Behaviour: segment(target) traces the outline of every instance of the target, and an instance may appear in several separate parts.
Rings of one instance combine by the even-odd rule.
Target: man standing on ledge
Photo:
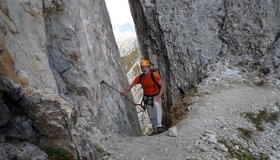
[[[144,100],[144,108],[146,108],[148,112],[151,123],[154,130],[153,134],[157,133],[158,134],[164,132],[164,130],[162,126],[162,100],[161,98],[163,94],[165,86],[164,85],[159,74],[155,71],[151,71],[150,66],[150,62],[147,60],[141,60],[140,64],[141,68],[142,74],[138,75],[133,81],[125,90],[122,94],[122,95],[127,96],[128,92],[137,84],[141,84],[144,91],[143,102]]]

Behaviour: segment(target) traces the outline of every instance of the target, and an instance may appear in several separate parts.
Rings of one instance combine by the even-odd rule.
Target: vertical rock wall
[[[45,0],[41,1],[33,0],[18,1],[14,0],[2,0],[0,4],[0,46],[4,51],[0,56],[0,89],[1,107],[9,108],[11,114],[9,123],[2,121],[5,129],[0,128],[0,133],[5,135],[14,129],[16,135],[26,140],[36,140],[39,144],[64,148],[72,152],[78,158],[94,159],[101,155],[98,143],[105,133],[116,132],[129,135],[140,135],[140,129],[136,111],[134,106],[117,92],[99,82],[104,81],[120,90],[127,85],[127,80],[124,75],[120,57],[115,41],[104,0],[85,1]],[[26,123],[25,128],[31,127],[29,137],[20,130],[23,126],[19,125],[15,122]]]
[[[263,1],[259,0],[254,1],[246,0],[178,0],[171,1],[158,0],[129,0],[132,14],[134,20],[141,49],[145,57],[150,59],[158,65],[167,84],[167,94],[169,106],[186,93],[188,89],[203,78],[203,72],[207,64],[212,64],[219,61],[223,62],[227,62],[232,65],[243,64],[253,69],[271,73],[273,77],[278,77],[276,73],[279,69],[279,48],[280,2],[276,0]]]

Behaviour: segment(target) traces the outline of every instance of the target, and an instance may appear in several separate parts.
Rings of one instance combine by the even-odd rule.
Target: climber
[[[144,91],[143,99],[144,103],[144,108],[146,108],[154,131],[153,134],[158,134],[164,132],[164,130],[162,124],[162,97],[164,90],[165,87],[162,80],[161,79],[160,75],[156,72],[151,70],[150,67],[150,62],[147,60],[141,60],[140,64],[142,73],[135,78],[131,84],[127,86],[125,90],[122,93],[123,96],[127,96],[128,92],[137,84],[141,84]]]

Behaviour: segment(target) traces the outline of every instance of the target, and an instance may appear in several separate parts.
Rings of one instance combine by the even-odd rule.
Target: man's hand
[[[132,83],[131,84],[127,86],[125,90],[122,92],[121,93],[122,96],[128,96],[126,95],[130,92],[131,88],[135,85]]]
[[[122,92],[121,93],[122,96],[127,96],[127,92],[124,91]]]
[[[157,97],[156,95],[155,101],[157,101],[160,105],[161,98],[162,97],[158,95]]]

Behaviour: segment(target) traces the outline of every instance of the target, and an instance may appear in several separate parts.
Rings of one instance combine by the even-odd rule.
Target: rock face
[[[4,50],[0,55],[0,104],[1,110],[6,112],[4,119],[1,112],[0,128],[0,134],[4,136],[4,140],[15,139],[31,141],[47,146],[62,148],[69,151],[78,159],[95,159],[101,156],[99,145],[99,141],[105,133],[116,132],[128,135],[140,135],[140,129],[135,107],[117,92],[105,85],[99,83],[104,81],[120,90],[127,85],[127,80],[123,72],[123,68],[112,30],[109,17],[103,0],[89,1],[83,1],[46,0],[40,1],[36,0],[18,1],[2,0],[0,4],[0,48]]]
[[[169,104],[172,104],[178,100],[180,96],[185,94],[187,90],[204,77],[203,70],[211,63],[215,63],[219,61],[233,65],[239,65],[259,71],[263,74],[269,74],[268,79],[274,78],[279,78],[279,61],[280,6],[280,2],[275,0],[265,1],[256,1],[206,0],[177,0],[173,1],[157,0],[129,0],[136,28],[141,50],[145,57],[150,59],[158,65],[167,84],[167,95]]]
[[[2,143],[4,144],[0,144],[0,159],[31,159],[44,160],[48,160],[48,156],[37,147],[31,144],[25,143],[21,143],[17,145],[7,144],[9,143]]]
[[[113,34],[108,14],[103,0],[80,0],[76,1],[56,0],[1,0],[0,5],[0,107],[1,111],[0,128],[0,152],[4,152],[6,148],[15,148],[3,143],[13,140],[34,142],[41,145],[62,148],[70,152],[77,159],[97,159],[107,154],[99,145],[100,139],[104,138],[104,134],[115,132],[130,135],[140,135],[140,129],[135,107],[115,90],[100,82],[104,81],[108,84],[119,90],[127,85],[127,81]],[[199,0],[176,0],[172,1],[160,0],[130,0],[131,11],[135,22],[141,50],[145,58],[149,58],[159,68],[167,86],[167,106],[171,106],[193,86],[206,76],[204,71],[208,64],[212,64],[217,62],[244,67],[248,71],[253,70],[259,72],[258,78],[264,75],[267,80],[279,85],[280,57],[280,2],[276,0],[261,1]],[[31,145],[24,154],[29,155],[30,150],[39,150]],[[46,154],[33,155],[45,159]],[[164,108],[167,113],[170,108]]]

